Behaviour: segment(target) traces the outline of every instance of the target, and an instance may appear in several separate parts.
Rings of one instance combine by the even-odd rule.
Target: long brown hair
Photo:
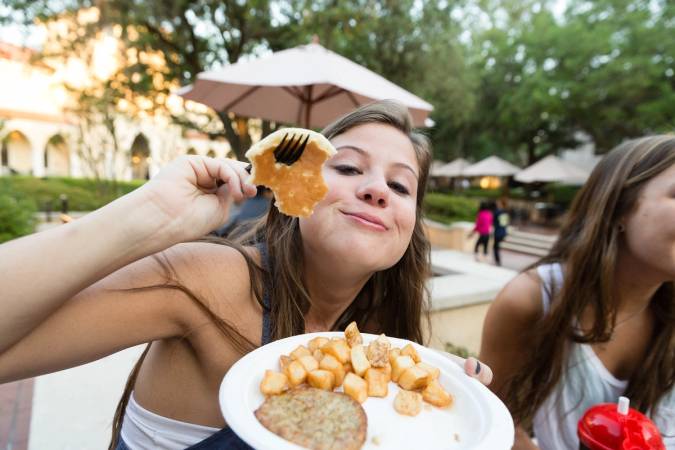
[[[372,123],[382,123],[393,127],[404,133],[412,143],[420,170],[415,224],[411,240],[402,258],[391,268],[375,273],[332,328],[339,331],[353,320],[365,331],[423,342],[422,321],[423,316],[429,327],[426,281],[430,274],[430,245],[424,233],[422,223],[422,200],[425,192],[431,158],[430,144],[427,138],[413,129],[412,120],[405,106],[395,101],[385,100],[366,105],[346,115],[321,131],[329,140],[357,126]],[[238,250],[245,258],[252,278],[252,293],[263,309],[262,295],[263,285],[275,294],[271,306],[272,339],[279,339],[303,333],[305,328],[304,317],[312,301],[302,280],[304,266],[301,235],[298,219],[284,215],[272,207],[267,215],[243,233],[234,230],[235,241],[209,237],[208,242],[231,246]],[[256,347],[230,324],[210,311],[208,304],[182,285],[169,261],[156,258],[165,270],[167,282],[159,286],[152,286],[145,289],[168,288],[181,290],[207,314],[226,339],[234,343],[242,356]],[[118,441],[125,410],[143,360],[151,344],[137,362],[129,377],[114,418],[110,450],[114,449]],[[268,255],[268,268],[256,264],[245,250],[244,245],[266,244]],[[378,329],[368,329],[366,325],[375,323]]]
[[[621,237],[620,222],[636,208],[640,192],[648,181],[675,164],[675,136],[654,136],[626,142],[614,149],[600,161],[574,200],[558,239],[548,255],[536,263],[532,267],[545,263],[561,263],[565,273],[563,284],[554,289],[550,312],[538,322],[529,334],[533,347],[524,365],[505,385],[504,396],[515,421],[529,426],[535,413],[563,376],[571,343],[596,343],[609,341],[616,326],[617,307],[613,290],[619,245]],[[626,393],[634,407],[646,413],[653,412],[659,401],[673,386],[675,381],[675,291],[673,282],[669,281],[659,287],[650,304],[656,322],[643,366],[631,376]],[[587,308],[591,308],[594,320],[591,329],[582,332],[575,324]]]

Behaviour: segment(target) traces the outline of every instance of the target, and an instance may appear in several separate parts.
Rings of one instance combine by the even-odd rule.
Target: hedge
[[[66,195],[68,199],[68,210],[73,211],[89,211],[94,210],[135,189],[144,184],[143,180],[128,182],[112,182],[108,181],[100,182],[90,179],[64,178],[40,178],[24,176],[11,176],[7,177],[0,177],[0,189],[9,189],[32,201],[40,210],[45,210],[47,203],[51,202],[51,209],[60,210],[60,195]]]
[[[447,194],[434,193],[430,193],[426,195],[424,203],[424,209],[426,216],[433,220],[448,223],[459,221],[474,221],[479,204],[479,200]]]
[[[31,199],[12,189],[5,184],[0,184],[0,243],[5,242],[32,233],[35,229],[36,220],[35,213],[37,209],[35,202]]]

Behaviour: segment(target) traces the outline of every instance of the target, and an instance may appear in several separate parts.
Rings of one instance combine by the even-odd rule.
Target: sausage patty
[[[267,429],[289,441],[312,450],[345,450],[360,449],[365,441],[367,432],[367,416],[361,405],[345,394],[308,387],[299,387],[278,395],[268,397],[265,401],[255,412],[256,417]]]

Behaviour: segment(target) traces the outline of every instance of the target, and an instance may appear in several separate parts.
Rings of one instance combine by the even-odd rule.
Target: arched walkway
[[[32,147],[30,142],[26,136],[20,131],[14,130],[9,132],[1,142],[1,162],[3,170],[10,173],[21,174],[30,174],[32,171]]]
[[[149,170],[150,150],[147,138],[141,133],[139,133],[134,140],[131,147],[132,179],[149,179],[150,177]]]
[[[63,136],[59,134],[56,134],[49,139],[44,151],[44,162],[45,172],[47,176],[70,176],[71,172],[70,167],[70,156],[67,142]]]

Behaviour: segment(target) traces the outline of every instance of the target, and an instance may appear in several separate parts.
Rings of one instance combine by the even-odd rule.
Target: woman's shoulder
[[[161,256],[165,263],[165,268],[171,271],[176,281],[203,297],[222,299],[230,303],[242,300],[248,302],[251,288],[251,276],[247,259],[251,261],[256,265],[260,265],[260,252],[254,247],[242,247],[241,251],[229,245],[206,242],[190,242],[176,245],[165,251]]]
[[[506,317],[528,322],[539,319],[543,313],[542,296],[541,289],[542,281],[536,268],[532,268],[519,274],[506,284],[498,294],[494,302],[494,307],[499,309],[501,314]]]

